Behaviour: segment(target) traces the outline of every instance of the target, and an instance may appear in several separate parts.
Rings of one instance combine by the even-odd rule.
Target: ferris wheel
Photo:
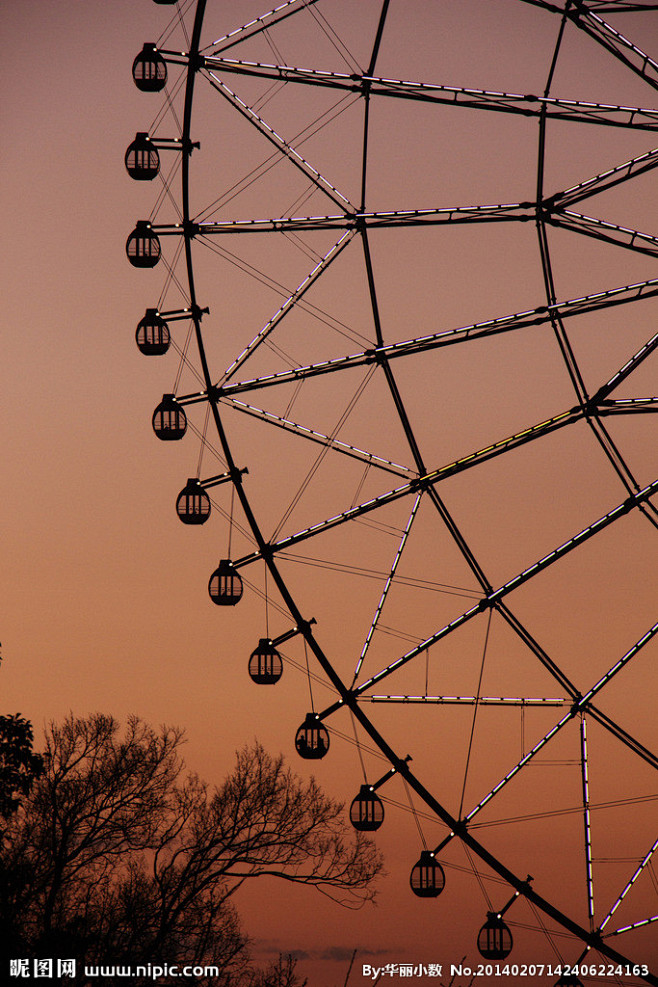
[[[658,925],[655,687],[658,623],[655,609],[658,472],[655,392],[658,235],[653,234],[658,122],[658,62],[645,49],[656,36],[658,4],[625,0],[497,0],[493,4],[323,0],[288,0],[231,25],[226,4],[155,0],[174,14],[157,43],[146,43],[132,64],[136,87],[166,97],[149,131],[138,132],[124,156],[130,178],[159,183],[157,203],[126,240],[127,259],[137,268],[165,267],[164,287],[136,326],[140,352],[173,360],[175,383],[153,411],[156,437],[173,442],[195,430],[199,466],[175,502],[181,523],[202,526],[217,512],[223,548],[207,583],[210,600],[219,607],[250,607],[263,628],[246,663],[252,683],[311,691],[290,729],[300,758],[320,761],[342,743],[357,749],[350,819],[356,830],[375,832],[401,805],[416,819],[419,841],[409,860],[409,893],[428,900],[447,895],[468,869],[480,885],[483,925],[471,935],[485,961],[505,961],[529,920],[563,961],[555,983],[577,985],[599,961],[611,977],[658,984],[646,961]]]

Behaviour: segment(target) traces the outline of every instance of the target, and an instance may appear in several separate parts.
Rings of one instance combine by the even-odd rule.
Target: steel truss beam
[[[368,96],[383,96],[479,109],[532,117],[546,115],[548,119],[561,120],[651,131],[658,129],[658,110],[552,97],[491,91],[376,77],[367,75],[354,75],[289,66],[230,59],[205,57],[203,63],[215,85],[225,88],[233,103],[236,97],[213,73],[219,71],[305,85],[326,87],[357,92],[368,92]]]
[[[264,410],[246,404],[236,399],[230,398],[222,398],[222,403],[234,409],[285,430],[290,431],[310,441],[315,442],[375,468],[403,477],[409,477],[417,475],[415,470],[399,465],[310,428]]]
[[[618,31],[600,17],[594,10],[591,4],[582,0],[572,0],[572,5],[566,12],[566,16],[581,30],[589,36],[653,88],[658,90],[658,63]]]
[[[658,412],[658,397],[647,397],[643,398],[635,398],[611,400],[602,402],[599,406],[599,414],[603,416],[614,415],[637,413],[654,413]]]
[[[302,232],[340,229],[345,230],[421,226],[467,223],[516,221],[526,222],[535,218],[535,203],[515,203],[467,206],[441,207],[432,209],[368,212],[355,211],[338,214],[301,217],[279,217],[270,219],[234,220],[198,224],[194,232],[203,235],[215,235],[239,233],[286,232]]]
[[[564,209],[586,198],[603,192],[650,170],[658,166],[658,147],[631,159],[581,182],[565,190],[554,194],[545,199],[544,204],[549,210],[554,206],[560,209]]]
[[[612,378],[599,389],[592,400],[600,403],[604,399],[626,379],[627,379],[640,364],[658,348],[658,331],[642,346]]]
[[[390,344],[381,345],[366,351],[257,378],[217,387],[218,396],[224,396],[303,379],[353,367],[364,366],[384,359],[393,359],[410,353],[419,353],[463,341],[477,339],[531,326],[551,324],[556,317],[565,318],[611,307],[658,295],[658,278],[639,283],[613,289],[483,322]]]
[[[658,11],[658,4],[650,0],[613,0],[612,4],[609,0],[587,0],[587,4],[590,10],[602,13],[618,13],[639,12]]]
[[[319,0],[287,0],[273,9],[236,29],[213,42],[205,50],[212,47],[218,50],[214,53],[223,52],[271,28],[275,24],[280,23],[296,13],[301,9],[312,6]]]
[[[429,637],[370,678],[355,690],[355,695],[361,695],[374,685],[398,670],[431,646],[465,624],[479,614],[494,606],[511,592],[527,582],[632,510],[640,506],[658,491],[658,480],[655,480],[641,491],[632,495],[616,507],[585,528],[544,557],[484,597],[480,601]],[[658,629],[657,624],[650,632],[651,637]],[[587,696],[593,698],[594,693]]]
[[[392,503],[417,491],[431,488],[440,481],[458,473],[478,463],[486,461],[510,449],[524,444],[583,418],[583,411],[579,408],[575,408],[484,448],[473,454],[433,471],[414,478],[403,485],[386,492],[372,499],[278,541],[268,544],[268,553],[277,553],[339,525],[358,518],[387,504]],[[258,551],[233,562],[237,568],[250,564],[262,557]]]
[[[611,223],[592,217],[564,209],[557,209],[546,212],[542,217],[545,223],[577,233],[655,257],[658,257],[658,237]]]
[[[614,0],[587,0],[587,5],[590,11],[602,13],[634,13],[639,12],[658,11],[658,4],[651,0]],[[564,14],[564,2],[561,6],[549,0],[519,0],[530,5],[537,6],[553,13]]]
[[[564,698],[556,698],[496,697],[454,696],[404,695],[369,695],[359,697],[359,701],[365,703],[410,704],[433,705],[476,705],[539,707],[559,707],[571,704],[573,700]]]

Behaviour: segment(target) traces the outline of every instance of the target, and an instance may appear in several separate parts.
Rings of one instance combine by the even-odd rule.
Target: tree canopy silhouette
[[[246,879],[269,875],[320,889],[348,904],[358,905],[374,896],[370,885],[382,866],[373,844],[359,832],[348,837],[343,806],[322,793],[315,781],[304,782],[257,744],[239,751],[234,769],[224,783],[212,790],[195,776],[186,774],[180,752],[183,735],[177,728],[154,730],[138,718],[130,718],[123,737],[113,717],[98,714],[85,718],[69,717],[61,726],[51,725],[46,738],[43,773],[35,782],[21,809],[8,820],[0,858],[0,913],[8,957],[58,957],[79,959],[77,984],[87,983],[80,973],[85,964],[213,963],[223,970],[218,983],[224,987],[297,985],[291,964],[282,960],[267,974],[255,973],[231,898]]]
[[[0,715],[0,817],[6,819],[16,811],[22,798],[29,793],[33,780],[42,772],[43,765],[41,757],[33,752],[33,732],[31,723],[19,714]]]

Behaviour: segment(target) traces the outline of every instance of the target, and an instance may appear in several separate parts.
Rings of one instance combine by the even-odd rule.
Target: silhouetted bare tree
[[[0,920],[9,937],[7,957],[57,957],[78,959],[76,983],[85,985],[84,964],[213,963],[223,971],[212,983],[226,987],[291,987],[299,983],[289,962],[282,960],[267,974],[255,972],[250,964],[246,939],[230,899],[245,880],[268,875],[319,888],[355,906],[372,897],[371,883],[382,862],[370,841],[358,833],[347,839],[342,806],[322,793],[313,779],[306,784],[258,745],[239,751],[233,772],[220,787],[211,790],[195,776],[184,774],[180,751],[182,732],[168,727],[158,732],[132,717],[122,738],[114,718],[98,714],[85,719],[70,717],[60,726],[52,725],[46,739],[43,775],[36,781],[21,810],[8,821],[1,862],[8,879],[0,909]],[[192,978],[175,982],[202,983],[204,978]]]

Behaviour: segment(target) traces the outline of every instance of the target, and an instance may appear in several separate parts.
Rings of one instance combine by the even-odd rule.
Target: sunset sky
[[[338,695],[299,636],[284,645],[285,675],[275,688],[251,684],[245,666],[260,637],[283,634],[294,625],[260,558],[242,566],[245,596],[236,609],[211,605],[206,584],[221,558],[250,557],[255,542],[229,484],[213,488],[210,523],[188,528],[176,518],[175,499],[189,477],[219,475],[227,467],[203,401],[186,407],[191,427],[181,443],[157,442],[150,419],[163,394],[193,395],[204,389],[188,320],[170,322],[175,346],[164,357],[146,358],[135,347],[134,330],[146,308],[182,309],[188,284],[176,236],[161,236],[165,264],[141,272],[128,264],[124,245],[137,220],[176,223],[181,190],[175,151],[159,152],[172,187],[152,213],[164,183],[131,182],[122,160],[137,131],[177,138],[182,114],[182,66],[169,66],[173,110],[161,114],[163,95],[137,92],[130,67],[145,41],[184,51],[186,43],[174,9],[144,0],[17,0],[5,6],[3,212],[8,227],[4,268],[2,666],[3,710],[29,716],[39,742],[48,721],[98,711],[186,728],[186,764],[212,783],[225,777],[237,749],[256,738],[349,805],[365,778],[374,784],[390,766],[343,708],[329,718],[330,755],[310,766],[294,752],[295,732],[310,709],[326,710]],[[389,345],[533,311],[547,304],[534,215],[538,153],[537,100],[545,91],[561,18],[524,0],[391,0],[375,71],[376,77],[523,96],[526,115],[372,95],[370,112],[366,212],[505,205],[528,220],[395,226],[368,231],[383,342]],[[318,231],[210,232],[194,242],[194,268],[208,357],[215,382],[337,243],[341,249],[303,298],[235,373],[220,406],[233,456],[264,537],[275,543],[413,480],[419,474],[381,364],[371,363],[265,387],[248,381],[372,350],[377,340],[361,235],[326,226]],[[571,552],[563,546],[658,477],[656,415],[636,412],[606,416],[610,458],[583,417],[471,467],[451,470],[434,486],[494,591],[560,548],[561,557],[500,597],[581,696],[629,656],[594,704],[651,752],[657,746],[655,638],[629,652],[656,623],[656,497],[654,493]],[[568,694],[494,608],[469,619],[362,694],[426,697],[424,703],[363,702],[361,707],[397,754],[452,816],[467,815],[569,710]],[[354,913],[287,883],[243,888],[236,903],[260,959],[294,950],[312,987],[341,985],[354,949],[358,956],[350,984],[364,983],[359,964],[478,962],[475,939],[489,908],[503,908],[511,889],[454,839],[443,855],[447,888],[437,900],[417,900],[408,889],[409,872],[424,846],[434,849],[449,831],[397,777],[381,788],[387,819],[376,837],[387,861],[376,904]],[[279,571],[335,671],[349,687],[391,569],[396,574],[357,680],[357,687],[470,610],[484,592],[425,490],[415,510],[416,491],[279,552]],[[203,223],[341,215],[343,199],[360,206],[364,101],[359,93],[217,72],[217,76],[329,182],[339,199],[320,190],[205,80],[198,80],[192,120],[191,211]],[[579,406],[551,323],[536,313],[535,323],[395,357],[389,361],[427,472],[439,469]],[[517,874],[581,925],[587,925],[580,721],[578,715],[474,820],[472,834]],[[542,186],[548,198],[657,147],[658,66],[644,79],[572,23],[567,23],[548,96],[597,104],[613,125],[549,119]],[[595,220],[614,244],[554,226],[546,227],[558,304],[658,278],[655,171],[649,170],[568,207]],[[656,839],[657,769],[588,716],[595,924],[602,921]],[[359,75],[368,67],[381,8],[380,0],[322,0],[225,53],[228,58]],[[615,307],[562,306],[569,347],[587,395],[593,395],[654,337],[658,302],[622,291]],[[578,942],[521,900],[507,913],[516,943],[510,962],[575,962],[583,950]],[[658,853],[605,928],[609,931],[658,915]],[[203,40],[206,46],[270,9],[254,0],[209,0]],[[658,60],[658,12],[602,12],[615,31]],[[658,972],[657,923],[609,939],[614,948]],[[628,401],[657,395],[654,351],[608,397]],[[560,706],[474,705],[426,702],[428,697],[562,698]],[[272,423],[275,417],[332,438],[330,449]],[[189,32],[195,3],[181,3]]]

